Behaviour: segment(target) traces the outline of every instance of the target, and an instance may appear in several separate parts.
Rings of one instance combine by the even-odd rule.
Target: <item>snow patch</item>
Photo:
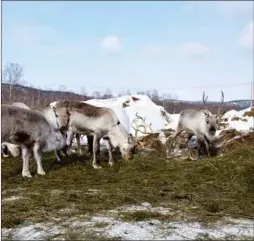
[[[124,240],[194,240],[200,237],[215,239],[222,239],[229,236],[233,239],[244,239],[254,237],[254,220],[242,219],[225,218],[216,223],[210,224],[205,227],[199,222],[188,222],[185,215],[185,221],[163,221],[154,219],[136,222],[123,222],[116,214],[120,212],[127,212],[142,211],[159,212],[163,214],[174,213],[172,209],[160,207],[154,207],[149,203],[143,203],[140,205],[124,206],[104,213],[104,215],[100,215],[88,217],[86,216],[73,217],[68,220],[62,221],[58,219],[58,223],[47,223],[31,224],[26,226],[10,229],[2,228],[2,238],[12,237],[12,239],[23,240],[36,240],[52,238],[59,234],[64,235],[68,231],[67,226],[81,235],[88,232],[89,233],[103,237],[114,238],[120,238]],[[99,226],[100,222],[107,225]]]

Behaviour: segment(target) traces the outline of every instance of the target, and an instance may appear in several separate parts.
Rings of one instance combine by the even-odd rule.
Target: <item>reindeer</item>
[[[52,123],[55,122],[57,126],[64,131],[70,130],[73,133],[85,134],[88,135],[93,135],[93,162],[92,164],[95,169],[102,168],[97,162],[97,158],[99,147],[99,142],[100,138],[104,137],[108,137],[113,147],[119,147],[123,158],[126,159],[131,159],[133,158],[135,143],[133,137],[128,133],[120,122],[115,113],[112,109],[104,107],[99,107],[95,106],[79,101],[67,101],[59,101],[52,103],[48,106],[48,110],[44,110],[45,117],[46,115],[49,120],[50,118]],[[111,166],[115,163],[112,159],[109,163]],[[52,115],[52,108],[54,113]]]
[[[57,149],[62,149],[66,144],[65,139],[60,132],[60,130],[51,125],[42,114],[38,111],[31,110],[15,106],[9,105],[1,105],[1,115],[2,119],[1,126],[1,142],[5,141],[13,144],[21,146],[23,164],[22,177],[32,177],[29,170],[29,157],[32,151],[37,163],[37,174],[41,175],[45,175],[41,162],[41,156],[42,152],[46,152]]]
[[[128,132],[129,132],[129,118],[124,108],[115,106],[108,107],[113,110],[117,116],[121,123]],[[76,139],[77,147],[77,152],[81,155],[83,154],[80,143],[80,139],[81,135],[80,133],[68,132],[67,143],[69,146],[69,154],[72,143],[74,137]],[[110,138],[106,136],[102,137],[102,138],[107,149],[109,154],[109,163],[112,163],[113,161],[113,153],[114,148],[111,143],[110,140]],[[94,141],[93,135],[86,135],[87,138],[88,152],[91,155],[93,155],[93,139]],[[100,152],[100,148],[98,148],[97,153],[98,156]],[[82,101],[80,102],[86,103],[86,101]],[[100,140],[97,142],[100,143]],[[101,107],[103,106],[98,106]]]
[[[218,111],[216,115],[212,115],[207,109],[206,103],[209,96],[205,97],[205,92],[203,92],[203,101],[205,108],[204,110],[187,109],[180,112],[180,116],[179,118],[178,125],[174,134],[173,134],[171,142],[170,141],[168,152],[172,150],[173,143],[176,139],[183,131],[187,132],[190,136],[194,134],[197,138],[197,144],[199,145],[200,141],[204,142],[206,147],[207,152],[209,157],[211,157],[209,146],[215,139],[215,135],[217,127],[218,122],[221,117],[220,113],[224,102],[224,94],[221,90],[221,106]],[[200,159],[200,153],[199,151],[196,158]]]
[[[4,142],[3,144],[2,142],[3,151],[2,153],[3,157],[7,157],[8,155],[8,151],[14,157],[16,157],[20,155],[21,153],[21,149],[20,145],[17,145],[6,142]],[[15,102],[10,105],[15,106],[29,110],[31,110],[27,105],[21,102]],[[55,154],[57,161],[61,161],[61,159],[60,150],[55,150]],[[65,147],[61,150],[66,156],[68,155]],[[36,110],[33,111],[38,111],[36,112],[41,113],[40,111]]]

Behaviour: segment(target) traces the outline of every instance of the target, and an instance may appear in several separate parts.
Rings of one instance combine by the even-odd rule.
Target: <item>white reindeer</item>
[[[170,152],[172,148],[173,143],[178,136],[184,131],[191,135],[195,135],[199,141],[198,140],[197,145],[202,140],[205,144],[206,148],[209,158],[211,155],[209,148],[209,144],[215,140],[215,134],[217,129],[217,125],[220,117],[220,113],[224,102],[224,94],[221,90],[222,97],[221,95],[221,106],[218,111],[216,115],[213,115],[207,110],[206,103],[208,96],[205,99],[205,94],[203,91],[203,101],[205,108],[204,110],[187,109],[180,112],[180,115],[177,128],[170,143],[168,152]],[[200,159],[200,154],[198,151],[198,159]]]
[[[133,137],[128,133],[117,117],[115,113],[112,109],[104,107],[99,107],[95,106],[79,101],[71,101],[68,100],[64,101],[58,101],[49,105],[47,110],[44,110],[44,114],[48,120],[58,126],[62,129],[62,127],[66,130],[76,133],[88,135],[93,135],[93,167],[97,169],[102,167],[97,163],[97,156],[99,147],[99,143],[100,139],[104,137],[108,137],[113,147],[119,147],[123,158],[126,159],[132,159],[134,154],[135,144]],[[112,166],[114,164],[113,160],[108,163]]]

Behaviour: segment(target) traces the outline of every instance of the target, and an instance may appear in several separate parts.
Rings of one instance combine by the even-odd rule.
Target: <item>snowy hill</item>
[[[130,96],[122,96],[117,98],[113,98],[104,100],[98,99],[92,99],[84,102],[97,106],[112,108],[114,111],[116,107],[125,111],[129,118],[129,128],[132,134],[135,135],[135,131],[131,124],[136,117],[136,113],[143,118],[145,118],[145,123],[149,125],[151,122],[151,128],[153,132],[156,132],[169,127],[168,125],[171,121],[170,114],[166,112],[164,108],[155,104],[148,96],[144,95],[134,95]],[[136,124],[141,124],[142,122],[140,119]],[[140,133],[138,133],[138,136],[143,135]],[[118,116],[120,120],[121,121],[120,115]],[[118,114],[117,110],[116,112],[117,116]],[[123,123],[126,125],[126,122]]]

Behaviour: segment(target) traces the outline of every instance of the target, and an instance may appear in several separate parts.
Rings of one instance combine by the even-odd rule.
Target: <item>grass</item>
[[[120,161],[111,169],[105,161],[101,163],[103,168],[99,170],[93,170],[89,157],[72,156],[65,158],[64,163],[56,163],[53,153],[45,154],[43,158],[43,166],[46,172],[46,176],[37,176],[34,160],[30,161],[30,168],[33,178],[29,179],[21,177],[22,166],[19,159],[9,158],[2,160],[2,199],[15,195],[25,197],[17,200],[2,202],[2,228],[10,228],[24,223],[24,221],[34,223],[52,221],[52,217],[57,218],[63,218],[84,215],[92,215],[96,212],[112,209],[127,204],[139,204],[143,202],[148,202],[155,206],[163,206],[192,213],[201,221],[215,220],[225,215],[236,217],[254,218],[254,145],[235,150],[224,156],[211,159],[204,159],[200,161],[164,160],[158,158],[155,154],[145,157],[138,155],[131,161]],[[138,212],[124,215],[126,220],[140,220],[149,218],[160,217],[155,213]],[[173,217],[169,216],[165,218],[171,219]]]
[[[136,211],[132,212],[124,212],[120,213],[119,218],[120,216],[121,220],[128,222],[135,222],[147,220],[153,219],[162,220],[175,220],[174,215],[166,215],[158,212],[144,211]]]

